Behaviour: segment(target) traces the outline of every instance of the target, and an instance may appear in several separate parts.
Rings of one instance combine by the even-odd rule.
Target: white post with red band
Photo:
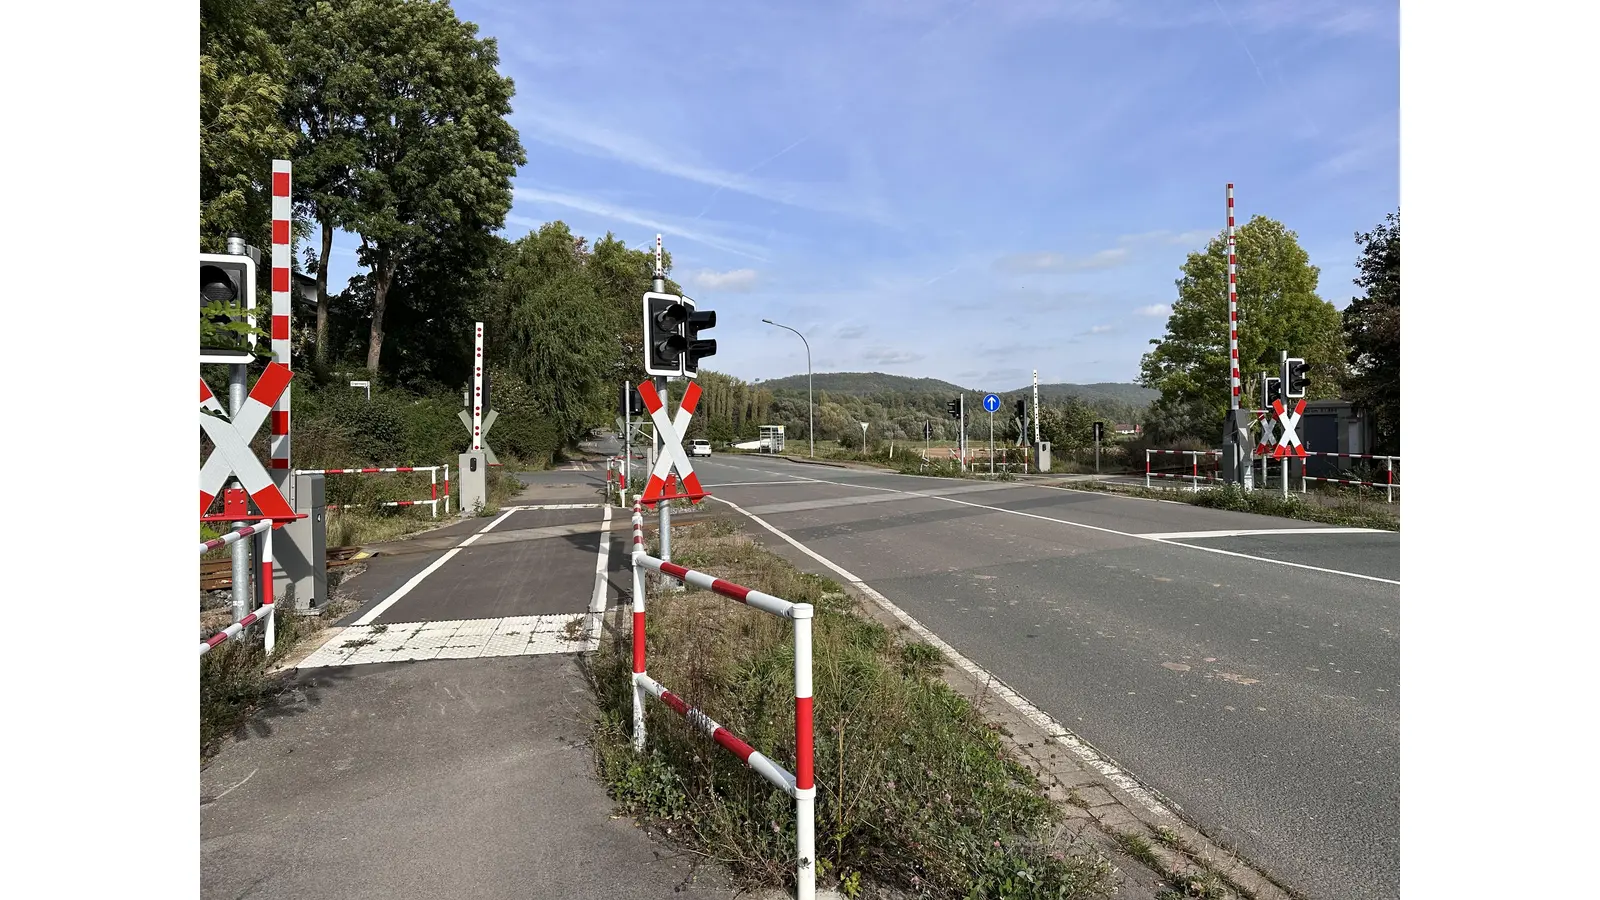
[[[815,789],[813,765],[812,605],[797,604],[647,555],[644,549],[642,502],[636,501],[633,508],[633,631],[634,749],[643,753],[645,739],[644,694],[650,694],[687,719],[697,729],[795,799],[797,822],[797,900],[812,900],[815,896]],[[796,771],[794,775],[649,677],[646,671],[644,570],[648,570],[724,596],[793,622],[794,644]]]
[[[272,226],[271,243],[271,351],[276,362],[292,370],[291,356],[292,218],[291,188],[292,164],[287,160],[273,160],[272,167],[271,203]],[[271,417],[270,464],[272,480],[281,492],[292,499],[290,416],[291,396],[286,389],[273,404]]]
[[[1227,250],[1229,355],[1230,359],[1230,410],[1237,410],[1240,404],[1241,384],[1239,367],[1238,340],[1237,263],[1235,236],[1234,185],[1228,182],[1226,192],[1227,214]]]
[[[268,520],[254,525],[238,528],[220,538],[200,544],[202,554],[208,550],[234,543],[244,537],[257,536],[260,542],[259,558],[260,564],[257,586],[263,600],[258,608],[199,644],[199,654],[203,656],[212,648],[241,633],[252,624],[263,620],[265,624],[264,643],[265,652],[270,655],[275,646],[275,608],[273,590],[272,522]]]

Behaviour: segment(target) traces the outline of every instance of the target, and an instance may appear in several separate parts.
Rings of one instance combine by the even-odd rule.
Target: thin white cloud
[[[529,106],[521,109],[511,117],[524,140],[534,140],[580,154],[613,160],[654,172],[786,205],[849,216],[884,224],[892,224],[888,212],[875,200],[863,198],[849,185],[808,184],[776,182],[684,160],[663,150],[661,140],[615,130],[582,119],[575,111],[559,109],[549,105]]]
[[[867,362],[882,365],[890,365],[907,364],[918,361],[924,358],[923,354],[910,351],[888,348],[877,348],[860,354],[859,358]]]
[[[704,269],[689,274],[686,279],[690,285],[696,288],[705,290],[735,292],[747,292],[753,289],[757,281],[757,272],[749,267],[722,272]]]
[[[1114,327],[1109,325],[1096,325],[1089,328],[1085,333],[1089,335],[1096,335],[1108,333],[1114,330]]]
[[[1163,317],[1168,316],[1171,312],[1171,307],[1166,304],[1157,303],[1138,308],[1135,312],[1137,315],[1151,317]]]
[[[853,324],[841,327],[835,332],[836,339],[843,340],[852,340],[862,338],[867,332],[867,326],[860,324]]]
[[[670,238],[680,238],[720,250],[760,261],[767,261],[762,247],[716,234],[699,227],[685,226],[660,215],[619,206],[600,199],[518,186],[514,191],[515,200],[538,204],[559,206],[580,211],[605,219],[612,219],[657,231]],[[535,228],[544,224],[521,216],[511,215],[506,218],[509,223]]]
[[[1059,253],[1049,251],[1013,254],[1000,257],[994,263],[995,268],[1003,272],[1018,273],[1087,271],[1113,268],[1128,262],[1129,250],[1125,247],[1115,247],[1099,251],[1086,257],[1069,258]]]

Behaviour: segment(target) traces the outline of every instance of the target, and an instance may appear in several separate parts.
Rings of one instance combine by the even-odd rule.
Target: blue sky
[[[716,369],[754,381],[805,371],[804,349],[794,335],[760,323],[767,317],[807,333],[816,371],[870,371],[940,378],[983,390],[1020,388],[1037,368],[1043,382],[1132,381],[1149,340],[1162,334],[1180,264],[1225,223],[1224,186],[1233,181],[1239,222],[1258,212],[1286,222],[1321,269],[1320,294],[1342,309],[1354,293],[1355,232],[1368,230],[1398,206],[1398,4],[1355,0],[961,0],[820,2],[532,3],[456,0],[456,13],[499,41],[503,72],[516,80],[513,120],[527,151],[505,235],[513,239],[557,217],[591,239],[611,230],[630,245],[647,246],[659,230],[674,259],[673,275],[702,306],[718,312]],[[353,237],[340,235],[330,270],[334,287],[355,271]]]

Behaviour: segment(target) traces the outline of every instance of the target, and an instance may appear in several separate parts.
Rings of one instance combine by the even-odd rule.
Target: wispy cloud
[[[1086,257],[1070,258],[1062,254],[1048,251],[1005,255],[995,260],[994,267],[999,271],[1016,274],[1099,270],[1113,268],[1128,261],[1129,251],[1125,246],[1101,250]]]
[[[859,324],[853,324],[840,327],[835,333],[836,340],[851,340],[858,339],[866,335],[868,330],[866,325]]]
[[[1141,307],[1135,310],[1136,315],[1148,317],[1164,317],[1170,315],[1171,311],[1171,307],[1166,304],[1157,303]]]
[[[663,215],[628,208],[602,199],[527,187],[516,187],[514,191],[515,200],[540,205],[554,205],[576,210],[595,216],[639,226],[709,247],[760,261],[766,261],[764,248],[714,233],[702,227],[688,226]],[[526,227],[535,228],[544,223],[513,215],[506,218],[508,222]]]
[[[923,354],[911,351],[886,347],[878,347],[858,354],[857,358],[869,363],[883,365],[898,365],[916,362],[924,358]]]
[[[1108,325],[1095,325],[1086,330],[1083,334],[1090,335],[1097,335],[1109,333],[1114,330],[1114,326]]]
[[[588,120],[578,111],[537,103],[521,108],[512,118],[524,140],[534,140],[580,154],[617,161],[649,171],[777,203],[889,224],[893,219],[880,202],[852,191],[851,186],[831,183],[799,183],[757,178],[748,173],[738,173],[686,159],[691,154],[667,152],[661,139],[639,132],[619,130]]]
[[[753,289],[757,282],[757,273],[754,269],[743,268],[722,272],[704,269],[686,275],[687,282],[693,287],[706,290],[736,292],[747,292]]]

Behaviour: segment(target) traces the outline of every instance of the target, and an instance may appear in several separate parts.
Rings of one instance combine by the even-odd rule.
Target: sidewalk
[[[274,703],[262,711],[201,771],[201,896],[263,900],[399,900],[448,897],[499,898],[730,898],[736,895],[717,868],[675,852],[615,812],[595,774],[588,733],[597,711],[577,654],[589,642],[516,622],[551,619],[585,625],[595,600],[615,606],[626,587],[619,530],[603,531],[602,509],[524,510],[460,522],[416,540],[378,546],[368,569],[346,583],[362,605],[329,637],[318,635]],[[537,473],[515,504],[592,504],[603,472]],[[351,625],[409,584],[409,590],[364,626]]]

